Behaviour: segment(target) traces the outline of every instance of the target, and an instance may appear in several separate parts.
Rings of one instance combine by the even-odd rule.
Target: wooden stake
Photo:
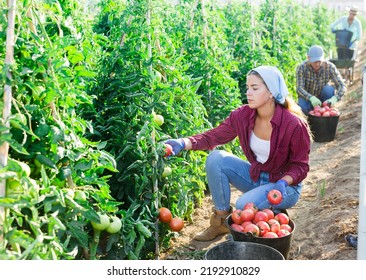
[[[8,22],[6,40],[6,46],[5,65],[8,69],[6,75],[6,80],[4,88],[4,97],[3,120],[5,121],[4,125],[8,128],[4,133],[8,133],[10,128],[9,117],[11,112],[12,87],[11,82],[12,78],[11,67],[14,61],[14,54],[15,34],[14,30],[15,26],[15,20],[16,0],[8,0]],[[7,165],[9,145],[6,141],[0,147],[0,161],[1,167],[5,167]],[[0,207],[0,243],[3,239],[3,227],[5,219],[5,211],[4,207]],[[0,180],[0,197],[4,197],[6,192],[6,180]]]

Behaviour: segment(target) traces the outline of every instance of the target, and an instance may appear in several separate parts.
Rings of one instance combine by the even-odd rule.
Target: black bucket
[[[310,115],[308,115],[308,121],[309,125],[314,137],[314,141],[317,142],[330,142],[334,140],[335,138],[338,123],[339,119],[339,115],[337,116],[321,117]]]
[[[272,247],[265,245],[257,243],[245,242],[231,241],[227,241],[218,244],[209,249],[205,254],[204,257],[205,260],[284,260],[284,256],[277,250]]]
[[[240,241],[257,243],[269,246],[279,251],[283,255],[285,259],[288,259],[289,252],[291,247],[292,238],[295,230],[295,226],[294,222],[290,219],[289,224],[293,229],[290,234],[282,237],[270,238],[258,237],[254,236],[249,233],[239,232],[232,229],[230,225],[233,224],[232,218],[230,214],[226,219],[225,223],[229,229],[232,236],[235,241]]]
[[[335,32],[336,36],[336,47],[340,48],[344,48],[348,49],[350,46],[351,39],[353,34],[353,32],[343,29],[345,30],[338,30]]]

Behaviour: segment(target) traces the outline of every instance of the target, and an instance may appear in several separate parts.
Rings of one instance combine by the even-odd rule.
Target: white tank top
[[[259,138],[252,132],[250,139],[250,147],[251,149],[254,153],[258,162],[262,163],[266,162],[269,156],[270,148],[270,141],[264,140]]]

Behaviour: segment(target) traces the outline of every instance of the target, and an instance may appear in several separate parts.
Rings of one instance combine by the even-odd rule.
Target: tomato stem
[[[101,231],[96,229],[94,229],[94,233],[93,240],[90,247],[90,260],[96,260],[96,254],[97,248],[99,244],[100,239],[100,235]]]

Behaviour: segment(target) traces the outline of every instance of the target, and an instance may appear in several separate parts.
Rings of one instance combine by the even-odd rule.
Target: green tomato
[[[172,169],[169,167],[165,167],[163,172],[162,174],[162,178],[165,178],[171,175],[172,173]]]
[[[91,223],[94,229],[101,231],[107,229],[110,224],[110,220],[108,215],[106,214],[98,213],[100,221],[99,223],[97,222],[91,221]]]
[[[70,189],[66,189],[64,190],[65,192],[65,196],[71,199],[74,199],[75,195],[75,194],[74,190]]]
[[[24,193],[24,190],[20,182],[16,180],[12,179],[8,179],[7,181],[6,192],[6,196],[12,198],[17,198]]]
[[[119,232],[122,226],[122,224],[121,219],[116,216],[115,216],[111,218],[112,220],[112,221],[108,227],[107,227],[106,231],[109,233],[113,234]]]
[[[154,122],[159,126],[161,126],[164,122],[164,117],[161,115],[158,114],[154,115]]]
[[[74,198],[75,200],[86,201],[87,198],[85,192],[81,190],[76,190],[75,193]]]

